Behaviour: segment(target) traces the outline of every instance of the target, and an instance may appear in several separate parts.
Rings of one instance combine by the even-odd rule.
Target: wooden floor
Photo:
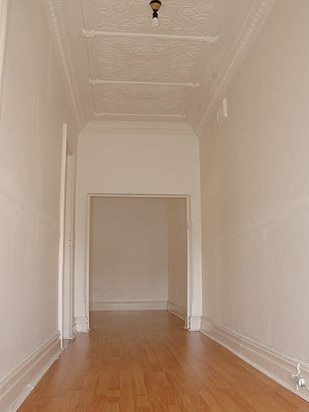
[[[286,390],[254,369],[214,342],[198,332],[188,332],[183,327],[183,322],[176,317],[166,312],[96,312],[92,314],[91,321],[93,331],[89,334],[79,334],[74,342],[70,344],[61,357],[52,367],[19,410],[19,412],[67,412],[166,411],[173,412],[186,411],[190,412],[201,411],[243,411],[284,412],[309,411],[309,404],[292,393]]]

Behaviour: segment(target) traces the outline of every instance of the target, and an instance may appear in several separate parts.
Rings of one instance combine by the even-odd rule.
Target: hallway
[[[165,311],[135,311],[130,312],[92,312],[91,317],[92,330],[90,334],[79,334],[45,376],[18,412],[71,412],[120,411],[124,412],[135,411],[213,411],[217,412],[256,411],[270,412],[299,411],[308,411],[308,404],[298,397],[266,377],[199,332],[187,332],[184,328],[181,320]]]

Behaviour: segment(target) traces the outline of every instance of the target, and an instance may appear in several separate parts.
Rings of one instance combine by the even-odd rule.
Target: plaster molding
[[[91,9],[84,7],[85,20],[92,23],[91,26],[96,30],[110,30],[108,31],[119,30],[129,32],[135,31],[146,33],[150,33],[154,31],[151,22],[151,13],[147,2],[141,3],[140,0],[130,0],[130,8],[127,7],[127,0],[118,0],[112,3],[108,0],[95,1]],[[213,15],[216,9],[216,4],[215,0],[203,0],[203,2],[188,2],[185,0],[170,0],[163,4],[160,13],[160,31],[166,32],[181,33],[185,32],[191,34],[203,36],[210,28]]]
[[[157,86],[155,85],[161,86],[159,85],[178,87],[182,87],[197,88],[201,85],[199,83],[195,83],[191,82],[187,83],[175,82],[164,82],[156,81],[158,82],[142,81],[137,81],[115,80],[111,80],[93,79],[89,79],[88,82],[93,85],[104,84],[115,84],[119,85],[123,84],[136,85],[150,85]]]
[[[171,40],[184,41],[197,42],[201,42],[209,44],[216,44],[219,40],[219,35],[213,36],[209,35],[203,36],[178,35],[164,34],[140,33],[128,32],[106,31],[100,31],[92,29],[91,30],[81,29],[81,35],[87,39],[98,37],[102,37],[123,38],[127,39],[129,38],[150,39]]]
[[[167,310],[167,301],[102,301],[100,302],[90,302],[90,311],[115,311],[128,310],[126,311],[135,310]]]
[[[288,356],[266,346],[261,344],[255,340],[236,333],[204,317],[202,319],[201,332],[205,335],[218,343],[249,364],[257,369],[264,374],[309,402],[309,396],[307,388],[300,388],[297,390],[291,376],[296,373],[296,365],[300,364],[301,373],[307,383],[309,380],[309,364]]]
[[[8,374],[0,380],[0,411],[16,411],[24,401],[50,367],[59,357],[62,351],[60,345],[60,338],[59,334],[56,334],[30,354]]]
[[[195,80],[197,72],[196,65],[199,62],[201,54],[210,52],[210,47],[206,45],[206,48],[199,44],[190,42],[180,42],[176,40],[164,41],[165,40],[123,38],[119,39],[103,38],[99,38],[91,42],[86,42],[88,49],[89,58],[92,76],[88,77],[108,80],[127,81],[150,82],[156,81],[168,83],[197,83]]]
[[[71,102],[76,119],[78,128],[81,129],[84,123],[84,117],[79,105],[80,99],[77,82],[74,75],[74,67],[71,55],[67,29],[63,13],[61,0],[43,0],[47,12],[48,22],[56,44],[57,55],[61,64],[68,96]]]
[[[90,129],[94,127],[94,128],[111,129],[117,128],[117,129],[121,130],[125,129],[126,130],[131,127],[139,129],[144,129],[148,130],[150,128],[158,129],[163,129],[167,128],[175,130],[188,130],[192,131],[191,126],[186,123],[172,122],[155,122],[141,121],[119,122],[112,121],[110,122],[103,122],[99,120],[94,120],[87,124],[86,128]]]
[[[103,120],[94,120],[88,123],[87,125],[81,133],[82,136],[95,133],[106,133],[110,134],[119,133],[124,133],[144,134],[144,135],[156,133],[162,133],[163,130],[164,133],[190,136],[195,137],[195,135],[192,129],[188,123],[176,121],[177,122],[159,121],[136,121],[132,119],[127,121]]]
[[[207,119],[211,114],[215,106],[221,98],[222,99],[231,81],[233,76],[240,66],[246,55],[249,49],[252,45],[258,33],[277,0],[255,0],[242,25],[234,42],[234,45],[231,52],[231,57],[226,65],[216,74],[216,78],[220,79],[219,83],[210,92],[211,99],[207,103],[202,117],[196,129],[197,134],[200,135]]]
[[[153,118],[154,117],[158,118],[179,119],[185,119],[187,115],[181,114],[174,114],[176,115],[170,114],[165,114],[145,113],[129,113],[109,112],[98,112],[94,111],[93,114],[96,117],[110,117],[108,116],[115,117],[133,117],[131,118],[137,117],[135,118],[149,117]]]
[[[199,136],[217,102],[222,98],[234,74],[240,65],[276,0],[252,0],[242,1],[235,5],[225,0],[218,2],[211,0],[190,4],[185,0],[169,0],[160,11],[161,26],[155,30],[150,23],[149,4],[140,4],[140,0],[131,0],[129,10],[127,6],[127,0],[122,0],[112,3],[107,0],[100,0],[89,2],[70,0],[44,0],[51,27],[54,33],[69,96],[79,124],[90,120],[94,117],[128,119],[133,118],[152,120],[185,118],[184,112]]]
[[[151,85],[128,85],[117,86],[110,84],[105,84],[98,87],[93,88],[93,92],[95,101],[95,112],[108,113],[117,113],[118,115],[127,114],[132,114],[136,116],[136,114],[146,115],[150,114],[154,116],[158,115],[166,117],[169,116],[177,117],[182,114],[181,105],[184,93],[183,88],[176,88],[171,86],[161,85],[154,87]]]
[[[217,44],[220,37],[217,32],[216,23],[220,15],[219,8],[214,0],[205,0],[201,3],[189,4],[184,0],[170,0],[164,7],[164,13],[158,31],[151,28],[148,4],[143,5],[137,0],[132,0],[128,9],[126,0],[120,0],[112,4],[106,0],[101,0],[89,6],[83,3],[82,10],[84,25],[80,32],[87,41],[90,71],[92,78],[112,80],[97,83],[105,87],[92,88],[95,117],[127,119],[131,118],[150,119],[185,119],[184,103],[192,98],[192,90],[181,90],[181,85],[187,89],[195,89],[199,87],[196,74],[200,72],[200,64],[201,56],[208,55],[213,45]],[[151,82],[154,79],[160,79],[160,83]]]

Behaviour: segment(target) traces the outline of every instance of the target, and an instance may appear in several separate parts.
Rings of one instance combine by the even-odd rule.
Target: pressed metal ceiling
[[[230,79],[241,62],[253,39],[274,4],[275,0],[162,0],[162,6],[159,13],[160,26],[155,28],[151,26],[151,13],[148,0],[44,0],[48,18],[65,80],[68,93],[78,121],[81,127],[91,120],[180,121],[189,123],[197,133],[200,129],[206,117],[222,97]]]

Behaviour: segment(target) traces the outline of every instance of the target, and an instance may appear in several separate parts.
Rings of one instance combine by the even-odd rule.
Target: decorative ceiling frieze
[[[155,28],[151,24],[151,12],[148,1],[140,0],[131,0],[128,8],[128,0],[118,0],[114,2],[107,0],[43,0],[51,29],[71,104],[79,124],[83,126],[96,117],[106,118],[160,121],[164,119],[185,120],[192,125],[196,132],[200,133],[209,115],[225,92],[232,77],[245,55],[276,0],[207,0],[191,2],[184,0],[162,0],[160,11],[160,26]]]
[[[71,47],[67,34],[67,22],[66,22],[62,6],[62,0],[43,0],[51,33],[53,34],[57,55],[63,75],[68,96],[72,106],[73,112],[75,115],[77,126],[80,130],[84,126],[87,121],[85,114],[82,107],[80,95],[80,89],[76,78],[75,69],[75,65],[73,62]]]

